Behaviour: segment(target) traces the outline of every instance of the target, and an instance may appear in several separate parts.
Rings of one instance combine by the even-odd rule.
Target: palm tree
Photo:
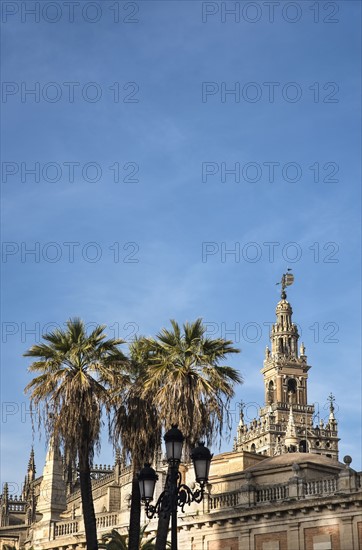
[[[113,550],[127,550],[127,535],[122,535],[116,530],[112,528],[112,531],[103,535],[102,536],[102,542],[98,545],[100,549]]]
[[[111,532],[107,533],[102,536],[102,542],[99,546],[99,548],[103,548],[107,550],[127,550],[127,535],[121,535],[117,530],[113,529]],[[156,537],[152,537],[144,542],[143,543],[143,539],[148,525],[146,523],[140,530],[138,545],[137,546],[137,550],[155,550],[155,546],[154,541]]]
[[[143,381],[143,394],[146,399],[151,396],[164,430],[172,424],[177,424],[185,437],[185,446],[186,454],[200,438],[206,438],[209,445],[221,437],[224,423],[229,420],[228,405],[234,394],[233,385],[242,382],[241,376],[234,368],[220,364],[230,353],[239,353],[238,349],[233,347],[232,342],[221,338],[213,339],[206,336],[206,329],[200,318],[194,322],[183,324],[183,331],[175,320],[171,320],[172,330],[162,329],[155,339],[147,338],[143,344],[147,349],[148,366]],[[166,518],[161,517],[159,521],[156,545],[157,550],[165,550],[170,516]]]
[[[38,374],[26,387],[25,392],[30,394],[31,407],[38,409],[43,405],[39,418],[43,421],[47,436],[52,437],[56,444],[62,446],[65,456],[70,463],[78,459],[81,495],[87,546],[87,550],[97,550],[98,546],[92,492],[90,471],[95,449],[99,449],[103,410],[110,414],[110,403],[108,389],[127,376],[123,374],[129,362],[118,347],[124,341],[117,339],[106,339],[105,326],[97,326],[88,336],[84,323],[78,318],[68,320],[65,330],[58,329],[43,336],[44,342],[31,347],[23,356],[38,358],[29,367],[29,371]]]
[[[133,471],[131,503],[129,526],[129,533],[128,550],[138,550],[142,531],[140,527],[141,515],[141,501],[137,474],[145,462],[152,462],[161,445],[161,428],[156,407],[150,397],[143,394],[143,381],[147,367],[147,346],[144,338],[138,338],[130,346],[131,363],[130,368],[130,382],[123,392],[119,393],[119,389],[115,388],[117,405],[112,425],[113,438],[116,444],[120,442],[125,457],[131,459]]]

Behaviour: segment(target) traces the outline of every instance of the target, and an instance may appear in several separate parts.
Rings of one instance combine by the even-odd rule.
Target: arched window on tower
[[[292,403],[296,403],[297,387],[297,383],[295,379],[290,378],[289,380],[288,378],[287,389],[287,393],[290,398]]]
[[[283,353],[283,340],[284,339],[280,338],[279,339],[278,349],[279,353]]]
[[[270,404],[274,402],[274,385],[273,381],[270,381],[268,387],[268,403]]]
[[[305,453],[309,452],[309,449],[308,444],[306,440],[301,440],[299,444],[299,452]]]

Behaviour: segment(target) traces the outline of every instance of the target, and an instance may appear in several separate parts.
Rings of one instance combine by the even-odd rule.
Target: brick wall
[[[255,550],[267,550],[269,546],[270,550],[274,546],[276,550],[288,550],[287,541],[287,531],[280,531],[282,532],[277,532],[265,534],[259,534],[255,535]]]
[[[208,550],[239,550],[238,537],[233,537],[235,538],[220,539],[208,542]]]
[[[358,534],[358,538],[359,548],[362,549],[362,522],[358,522],[357,525]]]
[[[322,535],[329,535],[332,545],[332,550],[342,550],[340,541],[339,526],[337,525],[332,525],[328,526],[311,528],[304,529],[305,550],[313,550],[313,541],[315,537],[317,541]]]

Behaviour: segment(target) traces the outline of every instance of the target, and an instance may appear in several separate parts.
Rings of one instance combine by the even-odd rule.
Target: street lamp
[[[203,498],[206,484],[207,484],[212,455],[207,447],[202,443],[191,452],[191,457],[194,467],[196,480],[200,487],[193,491],[185,484],[181,483],[181,474],[179,471],[179,466],[181,459],[184,437],[181,431],[177,427],[177,425],[172,425],[172,428],[165,434],[164,438],[166,446],[166,453],[169,469],[166,480],[165,488],[159,497],[155,505],[150,504],[153,498],[154,490],[158,477],[154,469],[147,463],[138,475],[141,499],[145,504],[145,509],[147,517],[151,519],[156,515],[168,518],[171,514],[171,550],[177,550],[177,512],[178,506],[183,512],[186,504],[190,505],[193,502],[200,503]]]

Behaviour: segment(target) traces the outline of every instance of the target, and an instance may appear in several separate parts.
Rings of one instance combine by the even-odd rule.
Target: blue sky
[[[309,402],[318,404],[321,416],[326,416],[325,401],[331,390],[336,396],[341,439],[339,456],[352,455],[354,468],[361,469],[360,262],[360,3],[353,1],[318,4],[306,1],[276,5],[273,20],[264,2],[238,3],[240,18],[224,13],[235,3],[190,1],[82,2],[74,6],[73,23],[65,2],[41,3],[37,16],[22,11],[21,3],[3,2],[2,97],[3,127],[6,137],[2,150],[2,247],[1,479],[19,483],[22,479],[32,441],[31,424],[23,388],[30,379],[22,353],[35,342],[44,330],[77,315],[89,323],[107,323],[109,334],[128,339],[135,333],[152,335],[174,318],[181,322],[202,317],[213,334],[232,338],[243,351],[229,362],[240,370],[246,382],[236,391],[236,401],[263,404],[263,385],[260,370],[278,295],[276,283],[288,266],[293,268],[296,280],[288,295],[294,310],[294,321],[300,325],[311,369],[309,375]],[[44,440],[34,439],[39,475],[45,458]],[[98,462],[112,463],[112,452],[105,437]],[[231,449],[232,442],[223,441],[222,450]]]

